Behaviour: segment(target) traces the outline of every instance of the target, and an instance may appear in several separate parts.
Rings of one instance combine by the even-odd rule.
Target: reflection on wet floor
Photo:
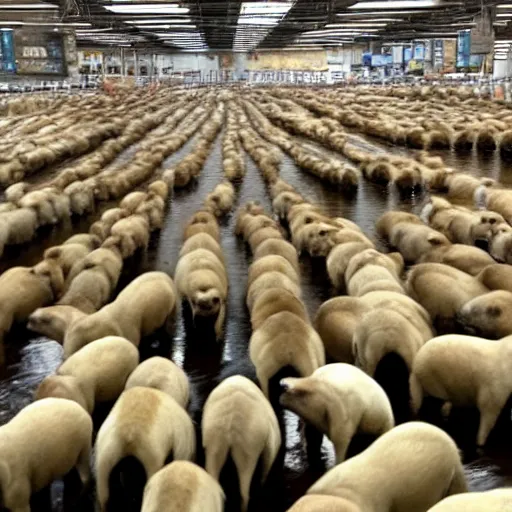
[[[142,346],[143,357],[165,352],[188,373],[193,385],[193,398],[191,408],[196,424],[200,423],[200,409],[207,395],[215,385],[221,375],[250,371],[247,358],[250,324],[245,304],[246,280],[250,258],[244,244],[233,235],[234,217],[232,213],[221,225],[223,249],[226,257],[230,286],[225,343],[218,345],[199,334],[194,340],[186,332],[181,314],[177,320],[173,340],[160,339],[158,334]],[[172,201],[164,228],[151,241],[149,251],[126,263],[120,283],[120,289],[138,274],[148,270],[161,270],[173,275],[181,244],[183,228],[187,220],[201,204],[205,196],[222,179],[220,138],[218,138],[197,183],[176,193]],[[426,198],[421,194],[403,200],[395,192],[364,181],[353,198],[346,198],[338,190],[328,187],[316,178],[296,168],[291,160],[285,156],[281,170],[282,176],[313,202],[319,204],[332,216],[342,216],[354,221],[369,235],[374,236],[374,221],[386,210],[396,208],[417,212]],[[264,492],[258,491],[251,510],[284,511],[328,468],[334,464],[332,445],[325,439],[318,457],[308,460],[305,449],[302,428],[295,415],[286,411],[282,417],[286,435],[286,450],[281,459],[282,465],[273,471]],[[30,401],[34,389],[45,376],[53,372],[60,363],[61,347],[56,343],[43,338],[36,338],[20,327],[9,335],[7,356],[9,365],[0,382],[0,422],[4,423]],[[453,435],[464,453],[464,461],[471,490],[485,490],[512,484],[512,452],[510,440],[510,407],[508,407],[483,453],[476,453],[472,442],[477,425],[474,415],[463,412],[446,422],[439,418],[431,419]],[[28,246],[7,250],[0,264],[0,271],[15,265],[31,265],[40,259],[45,248],[62,242],[73,232],[83,232],[109,205],[103,205],[97,213],[70,226],[59,227],[41,234],[37,241]],[[321,303],[333,295],[323,263],[303,257],[301,263],[303,298],[312,317]],[[439,151],[449,166],[479,176],[490,176],[512,186],[512,167],[502,163],[499,157],[485,160],[473,154],[462,156]],[[239,206],[249,200],[260,200],[270,212],[270,202],[260,175],[252,162],[248,160],[248,173],[239,188]],[[52,510],[94,510],[94,497],[92,492],[77,505],[75,500],[69,507],[62,498],[62,485],[55,485],[52,494]],[[408,150],[360,136],[353,136],[352,142],[401,154]],[[173,165],[188,152],[194,144],[193,140],[166,161],[165,166]],[[236,487],[236,478],[229,472],[222,477],[229,487]],[[400,379],[392,363],[383,378]],[[227,510],[238,510],[236,497],[228,503]],[[47,510],[43,505],[37,504],[32,511]],[[126,505],[116,510],[130,510]],[[203,455],[199,453],[199,463]]]

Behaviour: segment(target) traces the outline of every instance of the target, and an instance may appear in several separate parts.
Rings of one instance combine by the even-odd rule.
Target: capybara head
[[[91,251],[100,247],[101,241],[96,235],[83,233],[83,234],[74,235],[68,239],[64,243],[64,245],[69,244],[75,244],[73,243],[81,244],[89,248]]]
[[[264,208],[260,202],[256,200],[252,201],[250,201],[245,204],[242,208],[240,208],[239,212],[243,212],[247,214],[254,215],[252,216],[257,215],[264,214],[265,212]]]
[[[327,226],[324,224],[318,224],[318,226],[313,229],[309,230],[307,234],[306,247],[311,256],[316,257],[327,257],[332,248],[336,245],[335,235],[339,230],[339,228]]]
[[[190,304],[192,311],[193,317],[199,316],[200,317],[210,317],[218,315],[223,304],[222,294],[215,288],[211,288],[207,289],[196,290],[190,298]]]
[[[408,191],[417,187],[421,186],[422,182],[422,178],[420,172],[415,168],[411,166],[406,168],[401,168],[399,173],[394,182],[399,190],[404,191]]]
[[[372,248],[368,248],[356,254],[351,258],[349,263],[345,272],[345,277],[348,281],[360,270],[367,265],[373,265],[382,266],[397,276],[403,271],[404,261],[400,253],[384,254]]]
[[[212,213],[206,210],[199,210],[192,216],[188,223],[188,225],[200,224],[206,224],[211,222],[216,223],[216,220]]]
[[[492,229],[492,236],[489,245],[489,252],[493,258],[500,262],[512,264],[512,227],[507,223],[504,222],[497,225],[494,225]]]
[[[326,401],[328,396],[325,392],[325,387],[320,380],[312,378],[290,378],[281,379],[280,385],[283,392],[280,396],[280,404],[284,407],[292,411],[310,423],[321,432],[326,433],[329,425],[328,408]]]
[[[62,269],[58,263],[54,260],[47,260],[45,259],[31,269],[31,272],[45,279],[51,288],[55,300],[58,299],[61,295],[64,289],[64,277]]]
[[[85,314],[72,306],[64,305],[57,305],[48,307],[36,309],[29,317],[27,327],[31,330],[58,342],[62,344],[66,330],[71,323]]]
[[[494,227],[504,222],[503,218],[500,214],[490,211],[484,211],[480,212],[477,212],[475,216],[476,222],[471,227],[471,237],[473,242],[482,241],[489,242],[493,236],[493,231]]]
[[[165,201],[167,199],[169,192],[169,188],[166,182],[162,180],[157,180],[153,182],[148,186],[148,194],[152,194],[156,195],[160,197]]]
[[[512,318],[510,314],[512,310],[512,293],[504,290],[496,290],[477,297],[469,301],[462,307],[457,316],[457,320],[468,332],[492,339],[498,339],[506,336],[512,334]]]

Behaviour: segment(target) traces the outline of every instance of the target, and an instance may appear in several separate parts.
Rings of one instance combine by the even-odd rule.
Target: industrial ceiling
[[[0,26],[6,27],[45,23],[60,26],[70,25],[76,29],[78,44],[124,46],[147,48],[165,48],[178,51],[224,51],[251,52],[259,49],[335,47],[356,42],[380,41],[393,42],[432,38],[445,38],[456,37],[458,31],[472,28],[475,19],[482,11],[482,6],[495,8],[494,26],[497,40],[504,46],[512,39],[512,4],[502,0],[272,0],[265,1],[211,0],[196,0],[177,2],[157,0],[51,0],[47,3],[37,0],[2,0],[0,4]]]

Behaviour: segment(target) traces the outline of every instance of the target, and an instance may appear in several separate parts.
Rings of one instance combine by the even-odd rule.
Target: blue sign
[[[471,45],[470,30],[464,31],[459,31],[457,41],[457,56],[456,67],[468,67],[470,64],[470,53]]]
[[[13,41],[13,31],[2,30],[0,33],[0,71],[9,72],[15,72],[16,67],[15,66],[14,48]]]
[[[482,65],[485,56],[480,54],[476,55],[470,55],[469,64],[470,68],[480,68]]]
[[[414,59],[419,61],[423,61],[425,57],[425,47],[422,45],[416,45],[414,49]]]
[[[364,52],[362,56],[362,62],[363,66],[371,66],[372,60],[372,53],[370,52]]]
[[[404,61],[405,63],[409,62],[412,58],[412,48],[408,47],[405,47],[404,50]]]
[[[391,65],[393,62],[392,55],[386,55],[374,54],[376,55],[372,55],[371,62],[371,66],[374,67],[382,67],[387,65]]]

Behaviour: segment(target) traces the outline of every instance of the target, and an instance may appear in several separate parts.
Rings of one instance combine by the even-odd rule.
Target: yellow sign
[[[314,51],[287,51],[265,52],[257,52],[247,58],[247,69],[252,70],[292,70],[315,71],[324,71],[328,70],[327,57],[325,50],[316,50]]]

